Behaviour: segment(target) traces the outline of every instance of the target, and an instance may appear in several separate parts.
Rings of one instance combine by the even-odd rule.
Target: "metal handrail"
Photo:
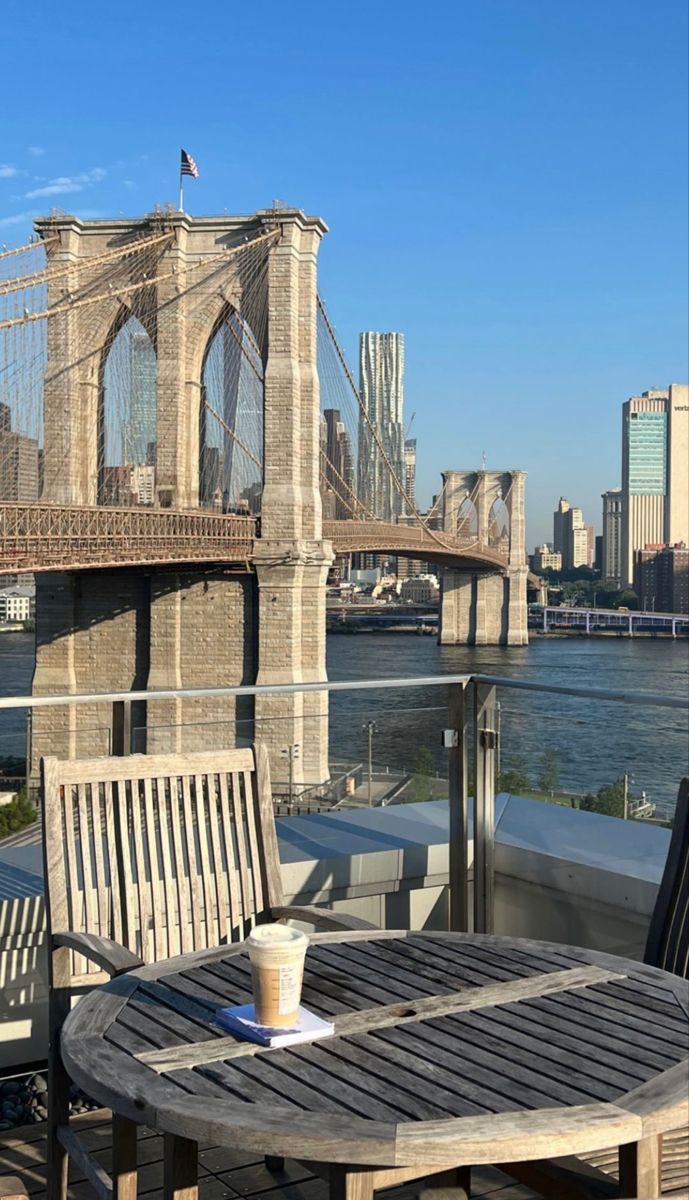
[[[598,689],[548,684],[506,677],[469,673],[411,677],[386,677],[374,679],[325,681],[292,684],[248,685],[228,687],[184,688],[37,696],[16,696],[0,698],[0,709],[34,708],[104,702],[148,701],[160,699],[188,699],[204,697],[243,696],[326,691],[330,692],[359,690],[398,689],[476,683],[509,688],[638,705],[648,705],[689,711],[689,699],[666,696],[656,693]]]

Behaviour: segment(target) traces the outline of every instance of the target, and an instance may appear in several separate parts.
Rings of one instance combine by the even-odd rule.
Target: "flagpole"
[[[183,175],[182,170],[181,153],[180,155],[180,173],[179,180],[180,184],[179,195],[179,211],[182,212],[184,211],[183,206]]]

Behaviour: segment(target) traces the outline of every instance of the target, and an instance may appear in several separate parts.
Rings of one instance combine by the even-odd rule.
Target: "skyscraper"
[[[582,509],[570,505],[569,501],[561,497],[553,518],[553,549],[562,555],[562,570],[568,570],[583,566],[591,566],[593,561],[594,547],[593,527],[585,525]]]
[[[0,500],[29,503],[37,500],[39,495],[39,448],[36,440],[14,432],[0,431]]]
[[[363,408],[378,437],[373,436],[370,426],[362,413],[359,420],[358,493],[365,506],[379,519],[394,521],[402,512],[403,505],[400,493],[394,484],[390,468],[399,481],[405,479],[403,409],[404,367],[404,336],[400,333],[363,332],[360,336],[360,392]]]
[[[333,507],[333,518],[338,520],[349,519],[356,515],[354,484],[354,470],[350,439],[338,409],[324,409],[325,432],[323,449],[325,457],[324,472],[329,490],[334,498]]]
[[[622,471],[622,518],[621,581],[624,586],[634,586],[634,553],[650,545],[657,546],[689,541],[689,386],[672,384],[669,389],[653,389],[631,398],[623,404]]]
[[[125,461],[134,464],[146,464],[149,444],[156,442],[156,355],[148,335],[142,331],[132,333],[130,343],[130,383],[131,391],[127,443],[125,447]]]
[[[406,505],[407,515],[413,515],[413,511],[416,507],[416,448],[417,444],[416,439],[407,439],[404,444],[404,454],[405,474],[404,479],[405,491],[410,503]]]
[[[561,554],[562,565],[564,568],[566,561],[567,537],[567,515],[570,511],[571,507],[568,500],[561,496],[558,505],[553,515],[553,552]]]
[[[621,545],[622,523],[622,499],[621,488],[610,489],[602,494],[603,507],[602,514],[602,561],[601,570],[603,579],[620,584],[621,576]]]

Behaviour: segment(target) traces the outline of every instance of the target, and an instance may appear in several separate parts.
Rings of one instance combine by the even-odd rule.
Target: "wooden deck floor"
[[[288,1162],[282,1174],[271,1174],[260,1157],[216,1146],[204,1148],[200,1153],[199,1200],[235,1200],[240,1197],[263,1200],[327,1200],[327,1185],[296,1163]],[[19,1175],[31,1197],[43,1197],[45,1190],[46,1137],[44,1124],[36,1124],[0,1134],[0,1178],[6,1175]],[[139,1196],[151,1200],[162,1200],[162,1138],[142,1128],[139,1143]],[[73,1125],[86,1145],[95,1152],[106,1170],[111,1168],[111,1129],[108,1111],[103,1110],[73,1119]],[[489,1168],[478,1168],[473,1174],[472,1197],[494,1200],[532,1200],[534,1193],[509,1181],[504,1174]],[[70,1177],[69,1200],[92,1200],[95,1194],[89,1183],[73,1168]],[[420,1184],[410,1184],[385,1193],[392,1200],[410,1200],[418,1194]]]

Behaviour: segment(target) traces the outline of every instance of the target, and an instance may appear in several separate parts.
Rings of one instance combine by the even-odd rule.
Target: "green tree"
[[[432,785],[431,781],[434,773],[434,766],[432,752],[426,746],[418,751],[414,770],[413,779],[414,799],[425,802],[431,798],[432,790]]]
[[[498,790],[520,795],[531,788],[526,762],[520,755],[515,754],[510,759],[505,770],[501,771],[498,777]]]
[[[636,592],[631,589],[626,589],[619,592],[615,600],[613,607],[626,607],[632,610],[638,610],[639,606],[639,601]]]
[[[538,786],[541,791],[552,794],[559,789],[559,757],[556,751],[550,750],[544,752],[542,756],[540,769],[538,779]]]
[[[584,809],[606,815],[624,818],[624,778],[620,777],[614,783],[602,786],[594,796],[589,794],[583,798],[581,806]]]
[[[0,807],[0,840],[10,834],[19,831],[36,820],[36,809],[26,795],[25,788],[18,792],[13,800],[9,803]]]

